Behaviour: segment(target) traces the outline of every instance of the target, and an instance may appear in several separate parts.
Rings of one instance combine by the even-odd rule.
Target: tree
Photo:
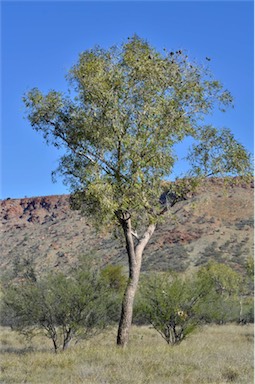
[[[55,352],[60,349],[65,350],[73,339],[88,338],[105,328],[108,323],[107,310],[109,299],[109,295],[101,278],[98,274],[91,270],[80,269],[71,275],[67,276],[59,272],[53,274],[51,273],[41,279],[33,280],[30,279],[18,281],[14,281],[5,286],[3,293],[1,315],[5,325],[9,325],[27,335],[33,336],[40,329],[44,330],[44,334],[52,340]]]
[[[126,346],[132,320],[133,304],[139,278],[143,252],[165,210],[159,200],[162,190],[162,181],[171,175],[176,160],[175,145],[187,137],[193,137],[195,144],[188,156],[193,167],[189,177],[178,184],[172,206],[182,199],[193,186],[192,180],[197,176],[246,174],[250,169],[250,159],[243,146],[236,141],[228,129],[218,130],[210,126],[202,127],[203,117],[213,111],[216,102],[222,110],[233,102],[229,92],[225,90],[219,81],[214,80],[207,69],[191,61],[184,51],[159,53],[149,43],[135,35],[119,47],[115,46],[107,50],[97,47],[80,54],[78,63],[71,68],[68,79],[71,89],[67,96],[53,90],[44,96],[36,87],[23,96],[30,123],[35,130],[41,132],[46,142],[65,149],[66,153],[62,156],[57,172],[63,175],[72,192],[72,206],[84,213],[104,229],[119,225],[124,235],[129,264],[129,277],[123,301],[117,339],[119,345]]]
[[[203,289],[199,289],[194,279],[184,279],[176,274],[168,273],[154,273],[145,279],[141,285],[139,311],[143,319],[148,321],[159,333],[166,341],[167,343],[172,345],[179,344],[188,335],[195,330],[199,323],[199,319],[196,314],[196,304],[203,298],[204,294]]]

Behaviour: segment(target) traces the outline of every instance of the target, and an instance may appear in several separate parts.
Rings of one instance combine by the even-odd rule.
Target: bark
[[[52,338],[53,343],[54,347],[54,352],[57,353],[58,351],[58,347],[57,342],[55,338]]]
[[[132,234],[131,219],[129,212],[118,212],[117,216],[122,226],[125,237],[126,243],[126,248],[128,256],[129,264],[129,278],[126,289],[124,295],[122,304],[122,308],[117,337],[117,345],[124,347],[128,344],[130,328],[131,327],[133,314],[133,308],[134,300],[139,280],[141,266],[143,251],[154,231],[156,226],[155,224],[151,224],[146,231],[142,237],[138,242],[135,247]]]
[[[69,346],[73,335],[72,334],[72,329],[70,328],[65,329],[64,327],[63,336],[63,344],[62,349],[63,351],[67,349]]]

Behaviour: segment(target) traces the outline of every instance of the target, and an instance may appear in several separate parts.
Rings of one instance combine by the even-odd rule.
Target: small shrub
[[[137,307],[138,308],[137,312],[140,313],[140,320],[149,322],[170,345],[178,344],[189,334],[193,332],[198,325],[198,320],[194,310],[196,303],[199,298],[199,293],[193,282],[189,280],[183,280],[175,274],[170,273],[158,274],[160,273],[152,275],[144,281],[141,287],[140,302]]]
[[[105,284],[99,274],[93,269],[88,270],[80,268],[67,276],[61,273],[49,274],[42,278],[34,281],[29,279],[11,283],[4,288],[3,297],[2,313],[3,319],[2,323],[20,331],[22,333],[32,336],[40,329],[44,331],[44,335],[51,339],[56,353],[60,349],[65,350],[68,346],[73,338],[77,340],[89,337],[102,330],[108,324],[107,311],[109,299],[109,293]]]

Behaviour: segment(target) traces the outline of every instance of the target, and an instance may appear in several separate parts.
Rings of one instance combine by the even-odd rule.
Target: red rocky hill
[[[170,269],[181,271],[199,266],[213,259],[219,262],[225,262],[233,266],[237,269],[242,269],[247,258],[253,255],[253,183],[240,183],[226,188],[222,180],[216,179],[209,179],[200,189],[198,193],[188,200],[179,203],[174,206],[174,214],[168,214],[165,222],[158,227],[145,252],[142,270],[161,270]],[[28,262],[32,262],[36,270],[41,273],[53,269],[61,269],[66,270],[76,263],[79,255],[90,255],[96,258],[99,264],[111,262],[127,265],[124,244],[110,235],[97,234],[85,217],[81,217],[79,213],[70,209],[68,195],[1,200],[1,250],[0,261],[2,273],[13,268],[20,272]]]

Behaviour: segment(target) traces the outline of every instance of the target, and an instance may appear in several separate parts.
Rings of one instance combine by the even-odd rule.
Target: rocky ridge
[[[186,201],[176,204],[174,208],[175,214],[169,213],[166,218],[165,222],[158,227],[145,252],[142,267],[143,271],[172,269],[178,271],[182,271],[200,266],[212,259],[230,264],[237,269],[242,269],[247,258],[253,255],[253,183],[240,183],[226,188],[222,180],[212,179],[201,187],[199,192]],[[36,270],[41,273],[54,269],[66,270],[76,264],[79,255],[90,255],[96,258],[99,264],[114,263],[119,263],[127,266],[124,243],[110,234],[98,234],[86,219],[77,212],[70,209],[68,194],[67,195],[49,196],[2,200],[0,205],[1,229],[1,249],[0,262],[2,273],[14,268],[21,269],[27,262],[32,262]]]

